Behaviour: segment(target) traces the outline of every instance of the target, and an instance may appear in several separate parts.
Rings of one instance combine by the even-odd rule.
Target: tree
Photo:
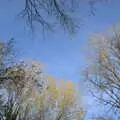
[[[3,100],[3,96],[4,95],[0,94],[0,119],[2,119],[3,113],[3,104],[4,104]]]
[[[38,63],[40,62],[32,61],[31,63],[27,62],[22,62],[14,64],[14,65],[7,68],[6,68],[4,76],[4,82],[3,80],[2,85],[3,89],[5,89],[10,93],[12,94],[14,91],[15,96],[17,97],[21,96],[20,97],[24,95],[25,93],[28,98],[29,94],[29,93],[33,92],[32,91],[37,89],[38,90],[41,92],[42,86],[44,86],[44,81],[45,83],[44,76],[42,75],[43,73],[41,68],[41,64]]]
[[[15,117],[15,118],[23,120],[29,120],[36,119],[34,120],[40,119],[47,120],[48,118],[52,120],[57,120],[66,119],[64,120],[70,119],[68,120],[73,119],[73,118],[77,120],[81,119],[82,120],[84,116],[84,111],[81,105],[81,101],[77,100],[77,94],[72,82],[68,81],[69,82],[62,81],[59,83],[52,78],[43,76],[41,66],[42,65],[38,63],[40,62],[33,61],[29,63],[28,64],[28,60],[26,65],[25,62],[21,64],[19,64],[8,69],[6,74],[8,79],[4,82],[3,87],[5,90],[6,88],[8,92],[8,98],[12,95],[12,99],[8,99],[6,104],[7,108],[8,111],[5,111],[6,114],[3,116],[6,117],[11,116],[11,118]]]
[[[26,62],[28,63],[24,62],[17,63],[11,66],[6,67],[4,71],[4,75],[1,79],[1,89],[5,90],[6,91],[5,95],[7,98],[5,101],[2,112],[3,116],[2,118],[10,119],[10,115],[11,116],[11,120],[15,119],[16,120],[19,116],[19,119],[27,118],[27,111],[28,107],[27,107],[30,103],[30,99],[34,99],[31,97],[32,93],[39,92],[40,95],[43,89],[45,80],[43,78],[41,74],[41,67],[39,63],[34,61],[31,62],[33,63]]]
[[[120,104],[120,68],[119,70],[120,66],[120,31],[115,29],[114,28],[113,34],[107,35],[95,35],[91,37],[92,44],[94,47],[94,57],[95,55],[93,62],[88,68],[85,72],[85,74],[87,78],[89,81],[88,83],[92,83],[91,85],[95,86],[91,88],[92,94],[102,102],[109,107],[110,107],[110,110],[112,110],[117,113],[118,113],[119,116]],[[96,88],[96,93],[94,89],[94,88]]]
[[[112,117],[108,116],[97,116],[95,117],[96,116],[92,117],[92,120],[116,120]]]
[[[43,28],[51,29],[52,26],[56,24],[56,20],[58,20],[61,25],[62,25],[64,29],[66,29],[70,32],[75,32],[75,30],[77,26],[74,22],[72,17],[71,13],[77,8],[79,0],[68,0],[70,1],[66,0],[67,1],[61,0],[46,0],[48,1],[44,0],[24,0],[25,2],[24,8],[21,13],[21,15],[27,19],[28,23],[31,27],[32,29],[35,22],[36,22],[40,24]],[[53,17],[53,19],[50,18]]]
[[[23,7],[21,13],[20,11],[20,16],[26,19],[28,25],[29,25],[33,30],[36,25],[37,22],[42,28],[50,29],[59,24],[63,27],[63,29],[69,32],[70,33],[75,33],[79,26],[80,19],[76,17],[75,19],[75,17],[79,10],[81,4],[82,7],[82,1],[80,0],[46,0],[23,0],[21,3],[23,2]],[[89,4],[90,6],[90,10],[93,15],[94,13],[94,4],[98,2],[104,1],[106,0],[86,0],[85,2]]]
[[[77,31],[75,30],[79,27],[78,22],[80,19],[77,21],[74,17],[76,13],[77,9],[78,11],[81,4],[81,1],[79,0],[46,0],[24,0],[25,2],[24,8],[21,13],[22,16],[26,18],[29,25],[30,25],[32,29],[34,25],[34,23],[38,23],[44,28],[51,29],[57,23],[58,23],[66,30],[71,33],[73,33]],[[87,1],[90,6],[90,10],[93,15],[94,13],[94,7],[93,7],[95,3],[100,2],[105,0],[90,0],[88,1]]]
[[[0,119],[2,120],[3,118],[4,120],[3,115],[5,109],[5,105],[4,107],[5,102],[3,92],[2,90],[3,86],[3,82],[5,82],[7,78],[5,75],[6,73],[6,69],[10,66],[11,66],[13,62],[15,57],[13,45],[14,45],[14,40],[12,39],[7,42],[0,41]]]
[[[9,66],[13,61],[15,57],[14,46],[14,40],[12,39],[7,42],[1,41],[0,42],[0,74],[2,74],[5,67]]]
[[[13,98],[13,96],[12,96],[8,98],[7,102],[3,105],[3,109],[1,117],[1,120],[17,120],[19,113],[19,109],[20,105],[19,107],[18,103],[16,103],[16,102]]]
[[[47,88],[42,94],[38,95],[37,94],[35,98],[34,96],[36,102],[35,103],[38,110],[39,115],[38,118],[43,120],[47,120],[49,117],[49,120],[74,120],[72,119],[79,120],[83,120],[84,116],[84,111],[81,105],[81,101],[77,101],[78,97],[77,99],[76,89],[74,87],[72,82],[70,81],[60,81],[60,83],[57,83],[54,78],[49,77],[48,82]]]
[[[8,62],[5,62],[11,53],[12,49],[10,46],[3,45],[1,51],[1,55],[5,59],[1,59],[1,66],[3,66],[1,71],[3,71],[0,75],[0,89],[2,89],[6,91],[3,97],[5,96],[6,97],[4,103],[2,103],[2,96],[0,99],[1,103],[0,110],[0,119],[3,120],[34,120],[32,119],[37,120],[41,119],[46,120],[50,119],[53,120],[61,120],[61,119],[65,120],[69,119],[82,120],[84,117],[84,111],[81,105],[82,104],[79,98],[77,98],[77,93],[75,88],[72,82],[70,81],[61,81],[59,82],[52,78],[44,74],[41,63],[31,60],[27,60],[22,62],[18,62],[13,64],[9,64]],[[9,52],[9,47],[11,48]]]
[[[2,86],[1,86],[3,81],[6,79],[5,74],[8,67],[12,65],[15,61],[16,55],[15,57],[14,44],[14,40],[12,39],[7,42],[5,42],[1,41],[0,44],[0,90]]]

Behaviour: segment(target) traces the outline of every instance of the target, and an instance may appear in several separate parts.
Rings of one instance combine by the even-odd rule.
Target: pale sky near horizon
[[[97,5],[96,6],[97,11],[95,16],[91,16],[88,14],[90,14],[88,6],[84,4],[81,8],[81,15],[80,13],[78,17],[82,17],[83,18],[82,25],[76,36],[73,36],[72,39],[61,30],[60,29],[56,29],[56,31],[52,33],[49,33],[44,36],[42,36],[39,30],[37,30],[33,40],[32,41],[33,36],[28,32],[27,28],[28,27],[24,28],[24,22],[21,18],[21,21],[17,16],[19,9],[21,8],[22,2],[18,1],[16,2],[13,0],[11,2],[7,0],[1,0],[0,3],[0,40],[4,40],[6,41],[13,37],[15,38],[16,42],[17,49],[21,51],[21,54],[22,58],[29,58],[37,60],[45,64],[45,70],[51,75],[59,79],[66,79],[76,81],[74,82],[79,82],[81,77],[80,78],[80,73],[82,69],[86,66],[88,59],[86,59],[86,54],[84,50],[84,48],[86,45],[88,41],[88,37],[93,34],[102,32],[113,25],[120,22],[120,13],[119,15],[120,7],[120,0],[111,0],[112,2],[105,3]]]

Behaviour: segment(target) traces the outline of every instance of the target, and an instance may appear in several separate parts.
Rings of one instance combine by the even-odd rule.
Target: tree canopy
[[[42,66],[42,64],[36,61],[32,60],[25,60],[25,61],[12,64],[4,66],[4,74],[0,73],[0,81],[1,79],[0,86],[0,90],[4,90],[5,92],[4,91],[5,97],[4,95],[0,95],[0,119],[3,120],[41,120],[39,119],[46,120],[59,120],[64,119],[62,120],[72,119],[79,120],[79,119],[83,120],[85,112],[82,106],[82,100],[77,97],[77,93],[76,89],[74,85],[71,81],[65,81],[63,80],[59,81],[59,82],[52,77],[47,76],[44,72]],[[5,55],[2,51],[1,53],[4,57],[5,58],[9,54],[11,54],[11,52],[7,52]],[[8,45],[6,49],[4,50],[8,50],[9,46],[12,51],[12,48],[9,43],[5,43]],[[4,58],[0,64],[4,63]],[[5,99],[3,98],[6,97]]]
[[[91,89],[93,95],[103,103],[108,106],[109,109],[114,111],[115,112],[119,115],[120,105],[120,68],[120,54],[119,56],[120,50],[120,31],[115,29],[110,33],[112,34],[104,35],[95,35],[91,37],[92,44],[94,49],[94,56],[93,63],[87,68],[86,72],[86,76],[89,81],[88,83],[91,83],[96,89],[96,91]]]

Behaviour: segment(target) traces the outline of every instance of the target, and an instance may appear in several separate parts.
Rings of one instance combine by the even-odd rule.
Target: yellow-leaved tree
[[[75,87],[71,81],[66,81],[62,80],[60,81],[56,81],[54,78],[50,77],[49,77],[47,81],[47,87],[43,92],[42,94],[36,94],[36,96],[33,96],[36,98],[35,105],[36,108],[39,114],[38,113],[37,119],[46,120],[71,120],[69,119],[82,120],[84,117],[84,112],[81,106],[81,101],[77,100],[78,99],[77,96],[76,88]]]
[[[33,61],[27,61],[16,64],[10,67],[6,68],[5,78],[6,78],[2,83],[2,88],[7,90],[8,99],[6,105],[7,105],[7,109],[3,112],[2,118],[6,117],[6,120],[56,120],[74,120],[72,119],[78,120],[82,120],[84,117],[84,111],[82,107],[82,103],[77,92],[75,85],[70,81],[66,81],[62,80],[58,81],[52,77],[48,77],[48,76],[44,74],[41,63],[31,60]]]

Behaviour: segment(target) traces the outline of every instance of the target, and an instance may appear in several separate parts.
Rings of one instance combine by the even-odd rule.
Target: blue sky
[[[110,0],[113,2],[104,3],[97,5],[96,6],[97,11],[95,16],[91,16],[89,15],[90,13],[88,5],[87,6],[84,2],[81,6],[81,13],[77,16],[83,19],[81,27],[77,34],[71,38],[68,34],[65,34],[62,30],[58,29],[53,33],[48,33],[43,36],[41,35],[41,31],[37,30],[35,34],[34,39],[27,27],[25,25],[24,20],[18,18],[17,15],[22,6],[22,0],[18,1],[12,0],[10,2],[7,0],[1,0],[0,3],[0,40],[8,40],[12,37],[14,37],[17,42],[16,46],[21,52],[22,58],[31,58],[40,61],[45,64],[45,70],[51,75],[59,79],[67,79],[72,80],[76,82],[79,82],[81,78],[80,73],[81,71],[86,65],[89,60],[87,59],[86,58],[86,51],[84,51],[84,49],[88,41],[88,38],[91,34],[101,32],[105,30],[116,23],[120,22],[120,13],[119,15],[120,7],[120,0]]]

